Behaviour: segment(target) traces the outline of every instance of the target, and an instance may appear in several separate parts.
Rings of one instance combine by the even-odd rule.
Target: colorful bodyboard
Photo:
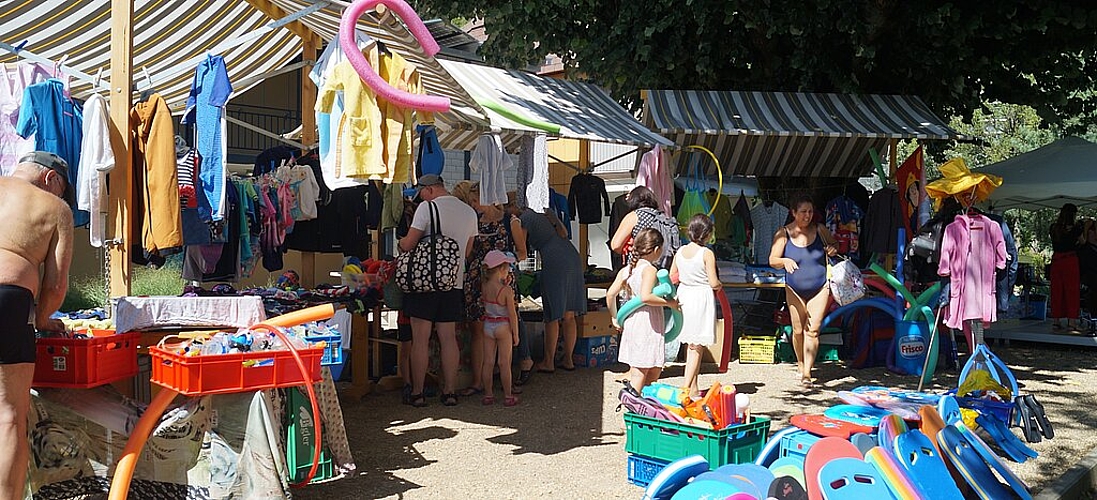
[[[804,474],[804,458],[796,456],[786,456],[778,459],[769,465],[769,469],[775,478],[788,477],[798,482],[802,490],[806,489]]]
[[[722,499],[741,492],[735,487],[725,482],[710,480],[694,480],[677,491],[670,500],[694,500],[706,498],[714,499],[718,498]]]
[[[912,430],[899,435],[895,440],[892,451],[898,462],[907,472],[912,481],[919,491],[927,498],[935,500],[963,500],[963,495],[957,487],[944,462],[940,457],[939,453],[927,436],[918,430]]]
[[[870,435],[862,433],[857,433],[850,437],[850,441],[861,451],[864,456],[871,449],[877,445],[876,440]]]
[[[644,500],[665,500],[670,498],[694,477],[709,470],[709,463],[702,455],[691,455],[672,462],[662,469],[651,481],[645,491]]]
[[[992,500],[1008,498],[1012,497],[1011,490],[1000,483],[995,475],[958,429],[952,426],[947,426],[938,433],[938,441],[944,451],[945,456],[954,464],[966,481],[972,488],[978,497],[983,500]]]
[[[768,468],[753,464],[728,464],[716,469],[714,472],[727,475],[733,478],[738,478],[748,481],[756,487],[758,491],[747,491],[748,493],[755,494],[760,498],[764,498],[768,490],[769,486],[775,478],[774,475]]]
[[[740,476],[735,477],[719,473],[716,471],[710,471],[697,476],[693,481],[716,481],[725,483],[733,487],[736,492],[745,493],[757,497],[762,496],[761,489],[762,489]]]
[[[947,424],[953,424],[962,421],[962,416],[960,412],[960,407],[955,397],[951,395],[947,395],[941,397],[937,405],[937,410],[943,421]]]
[[[869,427],[876,427],[882,418],[892,414],[888,411],[870,406],[861,406],[844,404],[834,406],[824,411],[824,415],[833,419],[842,420]]]
[[[888,450],[892,450],[894,446],[894,442],[896,437],[901,434],[908,431],[908,427],[905,421],[896,415],[891,415],[882,419],[878,425],[877,438],[877,443],[881,446]]]
[[[874,428],[828,417],[824,415],[795,415],[790,418],[790,423],[799,428],[819,436],[837,437],[847,441],[850,436],[856,433],[865,433],[869,434],[874,432]]]
[[[891,492],[875,468],[862,460],[854,458],[837,458],[828,462],[820,469],[818,479],[823,500],[870,499],[890,498]]]
[[[822,486],[820,482],[820,470],[834,460],[844,458],[851,458],[863,463],[860,451],[847,438],[833,437],[824,437],[809,448],[805,461],[804,473],[809,500],[823,500]]]
[[[896,499],[901,500],[921,500],[925,498],[914,485],[906,470],[898,463],[892,454],[877,446],[872,448],[866,453],[865,461],[877,469],[881,478],[886,484]]]
[[[971,492],[970,488],[959,471],[951,462],[944,453],[937,436],[940,430],[946,426],[935,406],[925,405],[920,411],[921,419],[921,430],[932,443],[945,464],[954,482],[962,492],[966,494]]]
[[[956,427],[972,447],[997,474],[1004,479],[1022,500],[1031,500],[1032,496],[1029,492],[1027,485],[1017,476],[1013,472],[977,434],[963,425],[957,425]]]

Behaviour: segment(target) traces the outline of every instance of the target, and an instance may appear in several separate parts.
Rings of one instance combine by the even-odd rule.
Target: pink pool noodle
[[[402,0],[358,0],[346,9],[340,23],[339,39],[348,60],[365,84],[371,88],[380,97],[400,107],[432,112],[447,112],[450,108],[449,97],[412,94],[392,87],[377,74],[360,51],[354,49],[357,45],[354,38],[357,22],[363,13],[380,4],[392,9],[406,24],[427,55],[433,57],[440,49],[422,21],[412,8]]]

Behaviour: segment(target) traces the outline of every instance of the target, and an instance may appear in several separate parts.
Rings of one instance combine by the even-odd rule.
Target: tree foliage
[[[970,2],[878,0],[682,0],[568,0],[420,0],[417,5],[425,14],[446,17],[484,18],[489,39],[481,51],[492,62],[520,68],[553,52],[563,58],[566,66],[610,90],[621,102],[636,107],[640,89],[715,89],[909,94],[921,96],[940,115],[970,118],[987,100],[1030,105],[1049,123],[1094,115],[1093,79],[1097,73],[1097,11],[1083,2],[1025,0]],[[1072,126],[1085,127],[1085,120]]]

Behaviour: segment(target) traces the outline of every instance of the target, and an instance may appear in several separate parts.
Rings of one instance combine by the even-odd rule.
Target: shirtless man
[[[64,331],[64,324],[49,316],[59,308],[67,291],[69,269],[72,253],[73,216],[68,202],[73,200],[73,188],[67,184],[67,164],[55,154],[37,151],[23,156],[10,177],[0,177],[0,444],[0,500],[23,498],[25,480],[29,459],[27,436],[27,419],[35,359],[35,329],[43,331]]]

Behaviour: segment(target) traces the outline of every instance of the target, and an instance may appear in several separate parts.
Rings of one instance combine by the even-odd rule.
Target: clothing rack
[[[70,67],[64,65],[64,57],[60,64],[45,57],[33,53],[23,48],[26,42],[21,43],[19,46],[13,46],[7,43],[0,42],[0,48],[27,60],[56,67],[58,71],[64,73],[81,82],[91,85],[93,89],[99,90],[110,91],[109,86],[104,85],[96,78],[91,75]]]

